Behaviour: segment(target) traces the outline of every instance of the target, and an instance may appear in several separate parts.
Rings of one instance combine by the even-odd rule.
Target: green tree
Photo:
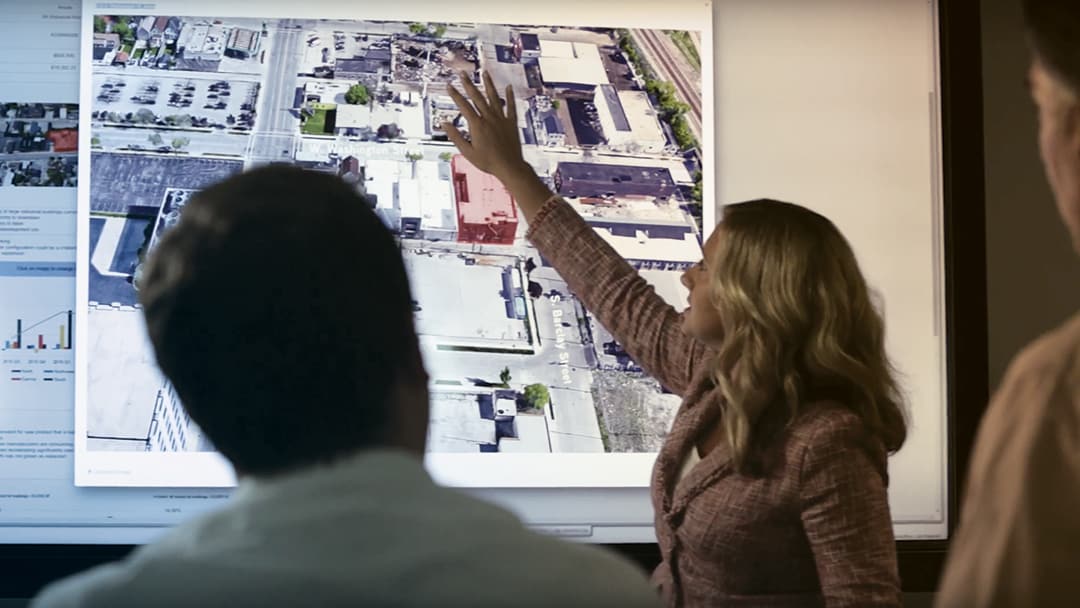
[[[696,141],[685,119],[682,115],[677,115],[670,120],[675,139],[679,146],[684,150],[690,149],[696,146]]]
[[[126,18],[122,17],[116,17],[112,23],[112,32],[117,33],[124,43],[134,43],[135,36],[127,22]]]
[[[438,38],[444,36],[448,28],[443,24],[437,24],[434,28],[433,35]]]
[[[508,367],[504,367],[499,376],[500,381],[503,387],[508,387],[510,382],[512,378],[510,371]]]
[[[171,115],[165,118],[167,123],[173,126],[186,127],[191,127],[193,123],[193,119],[190,115],[184,114],[179,115]]]
[[[428,29],[427,24],[414,22],[409,24],[409,31],[414,34],[418,34],[425,33]]]
[[[370,100],[370,94],[367,87],[363,84],[357,83],[359,84],[352,85],[345,94],[345,99],[348,104],[357,105],[366,105]]]
[[[395,139],[401,136],[402,130],[394,123],[380,125],[376,130],[376,137],[383,139]]]
[[[175,150],[179,150],[189,144],[190,140],[187,138],[179,137],[181,138],[176,138],[172,140],[171,145]]]
[[[450,162],[453,156],[453,152],[443,152],[439,154],[439,159],[445,162]]]
[[[542,384],[537,383],[528,385],[524,388],[524,400],[535,409],[542,410],[550,400],[550,394],[548,388]]]
[[[155,132],[148,137],[149,142],[153,145],[158,146],[162,145],[163,141],[162,137],[159,133]]]
[[[558,110],[561,106],[561,101],[557,99],[553,99],[551,104],[553,109]]]
[[[424,159],[424,154],[421,152],[406,152],[406,159],[410,161],[418,161]]]
[[[141,108],[136,112],[135,117],[136,121],[142,124],[153,123],[156,119],[156,115],[150,110],[146,108]]]
[[[96,33],[106,33],[106,22],[103,16],[95,16],[93,23],[93,31]]]

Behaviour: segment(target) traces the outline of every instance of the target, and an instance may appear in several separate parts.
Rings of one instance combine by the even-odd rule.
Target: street
[[[169,146],[174,139],[181,138],[189,141],[183,148],[188,155],[203,156],[233,156],[238,158],[243,155],[249,139],[249,135],[219,131],[209,132],[176,130],[165,132],[142,128],[122,128],[99,126],[94,131],[100,151],[146,151],[155,149],[160,145]],[[161,144],[156,145],[151,140],[154,133],[162,137]]]
[[[248,166],[292,159],[299,128],[299,122],[294,105],[299,62],[301,54],[299,43],[302,30],[296,28],[297,23],[293,20],[281,20],[269,37],[269,50],[266,56],[266,74],[263,81],[255,127],[245,157]]]

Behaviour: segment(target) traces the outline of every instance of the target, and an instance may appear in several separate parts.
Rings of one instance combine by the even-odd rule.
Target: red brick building
[[[54,129],[47,132],[46,136],[52,144],[52,151],[57,153],[64,152],[76,152],[78,148],[78,134],[77,129],[69,128],[63,129]]]
[[[461,155],[455,155],[451,162],[453,187],[458,218],[458,242],[512,245],[515,237],[518,221],[515,202],[509,193],[495,177],[478,169]]]

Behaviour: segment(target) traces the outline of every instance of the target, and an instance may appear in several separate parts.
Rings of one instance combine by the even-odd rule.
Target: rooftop
[[[542,57],[556,57],[571,58],[575,57],[574,43],[569,41],[549,40],[542,40],[537,37],[540,51]]]
[[[670,171],[665,167],[636,166],[598,163],[569,162],[560,162],[556,168],[563,182],[583,181],[596,183],[656,185],[670,188],[675,186]]]
[[[687,299],[690,291],[681,283],[681,272],[650,269],[639,269],[639,275],[655,288],[657,293],[666,302],[681,312],[688,306]]]
[[[700,244],[693,230],[688,226],[681,227],[673,225],[656,225],[602,221],[587,218],[588,224],[623,257],[629,260],[687,263],[694,263],[701,259],[702,253]]]
[[[367,128],[371,126],[371,112],[369,107],[365,105],[341,104],[337,104],[336,111],[335,128]]]
[[[504,437],[499,440],[499,451],[505,453],[548,453],[552,451],[546,415],[515,415],[514,422],[517,432],[517,437]]]
[[[367,160],[365,171],[366,180],[365,185],[366,192],[376,198],[376,209],[396,209],[400,218],[420,218],[422,229],[456,229],[456,218],[448,172],[441,170],[439,161],[400,161],[380,159]]]
[[[509,193],[497,178],[478,169],[461,155],[454,155],[452,162],[453,171],[455,175],[454,184],[459,216],[463,223],[474,224],[487,224],[499,218],[517,218],[516,205]]]
[[[387,124],[397,124],[404,138],[415,139],[426,137],[424,114],[425,109],[423,104],[406,105],[393,103],[381,104],[376,103],[373,107],[369,105],[337,104],[336,109],[335,129],[369,129],[373,132],[377,131],[379,126]]]
[[[598,85],[610,83],[597,45],[589,43],[556,41],[541,41],[541,53],[539,64],[542,77],[545,83]]]
[[[515,273],[520,283],[521,271],[514,265],[516,258],[499,257],[507,266],[478,263],[469,264],[467,259],[449,253],[417,254],[404,255],[404,260],[413,290],[413,297],[421,308],[415,312],[416,331],[424,341],[454,346],[511,348],[532,351],[526,322],[509,314],[504,293],[507,273]]]
[[[257,48],[259,39],[259,33],[252,30],[243,28],[234,28],[228,37],[227,48],[251,52]]]
[[[48,131],[47,136],[52,143],[54,152],[75,152],[78,148],[78,130],[73,129],[55,129]]]
[[[584,59],[550,58],[540,57],[539,62],[541,76],[545,84],[554,85],[562,84],[579,85],[588,85],[593,86],[609,82],[599,57],[592,61]]]
[[[520,37],[522,45],[522,49],[528,51],[539,51],[541,48],[541,43],[537,34],[529,33],[521,33]]]
[[[381,70],[388,71],[390,66],[389,60],[373,59],[362,57],[361,58],[345,59],[338,59],[335,65],[335,73],[364,73],[373,74],[377,73]]]
[[[665,137],[659,122],[658,114],[647,95],[644,91],[619,91],[618,96],[622,107],[629,123],[629,127],[634,134],[635,139],[655,141],[664,141]]]
[[[599,88],[597,94],[597,106],[600,107],[600,102],[602,101],[613,123],[615,130],[627,132],[631,131],[631,126],[617,91],[614,86],[607,84],[602,84]]]
[[[478,394],[462,392],[432,391],[430,397],[428,450],[432,452],[478,452],[481,444],[494,445],[497,441],[495,421],[481,417],[479,398]]]
[[[404,178],[398,182],[398,191],[399,203],[402,217],[420,217],[422,229],[456,229],[456,220],[453,208],[452,189],[449,180]]]

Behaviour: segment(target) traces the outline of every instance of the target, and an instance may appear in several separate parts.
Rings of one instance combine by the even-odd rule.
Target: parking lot
[[[160,208],[166,191],[169,187],[199,189],[242,170],[244,164],[240,161],[199,158],[173,157],[107,153],[93,153],[91,157],[91,173],[90,206],[92,212],[129,213],[132,207]]]
[[[616,46],[600,46],[600,53],[604,67],[606,73],[609,81],[619,90],[639,90],[640,88],[634,78],[627,59],[624,53]]]
[[[122,76],[95,74],[92,114],[95,121],[126,124],[155,124],[166,127],[210,127],[249,130],[253,124],[259,86],[256,82],[234,79],[178,77],[164,74],[160,76]],[[175,118],[169,120],[169,116],[176,117],[187,116],[191,119]]]

